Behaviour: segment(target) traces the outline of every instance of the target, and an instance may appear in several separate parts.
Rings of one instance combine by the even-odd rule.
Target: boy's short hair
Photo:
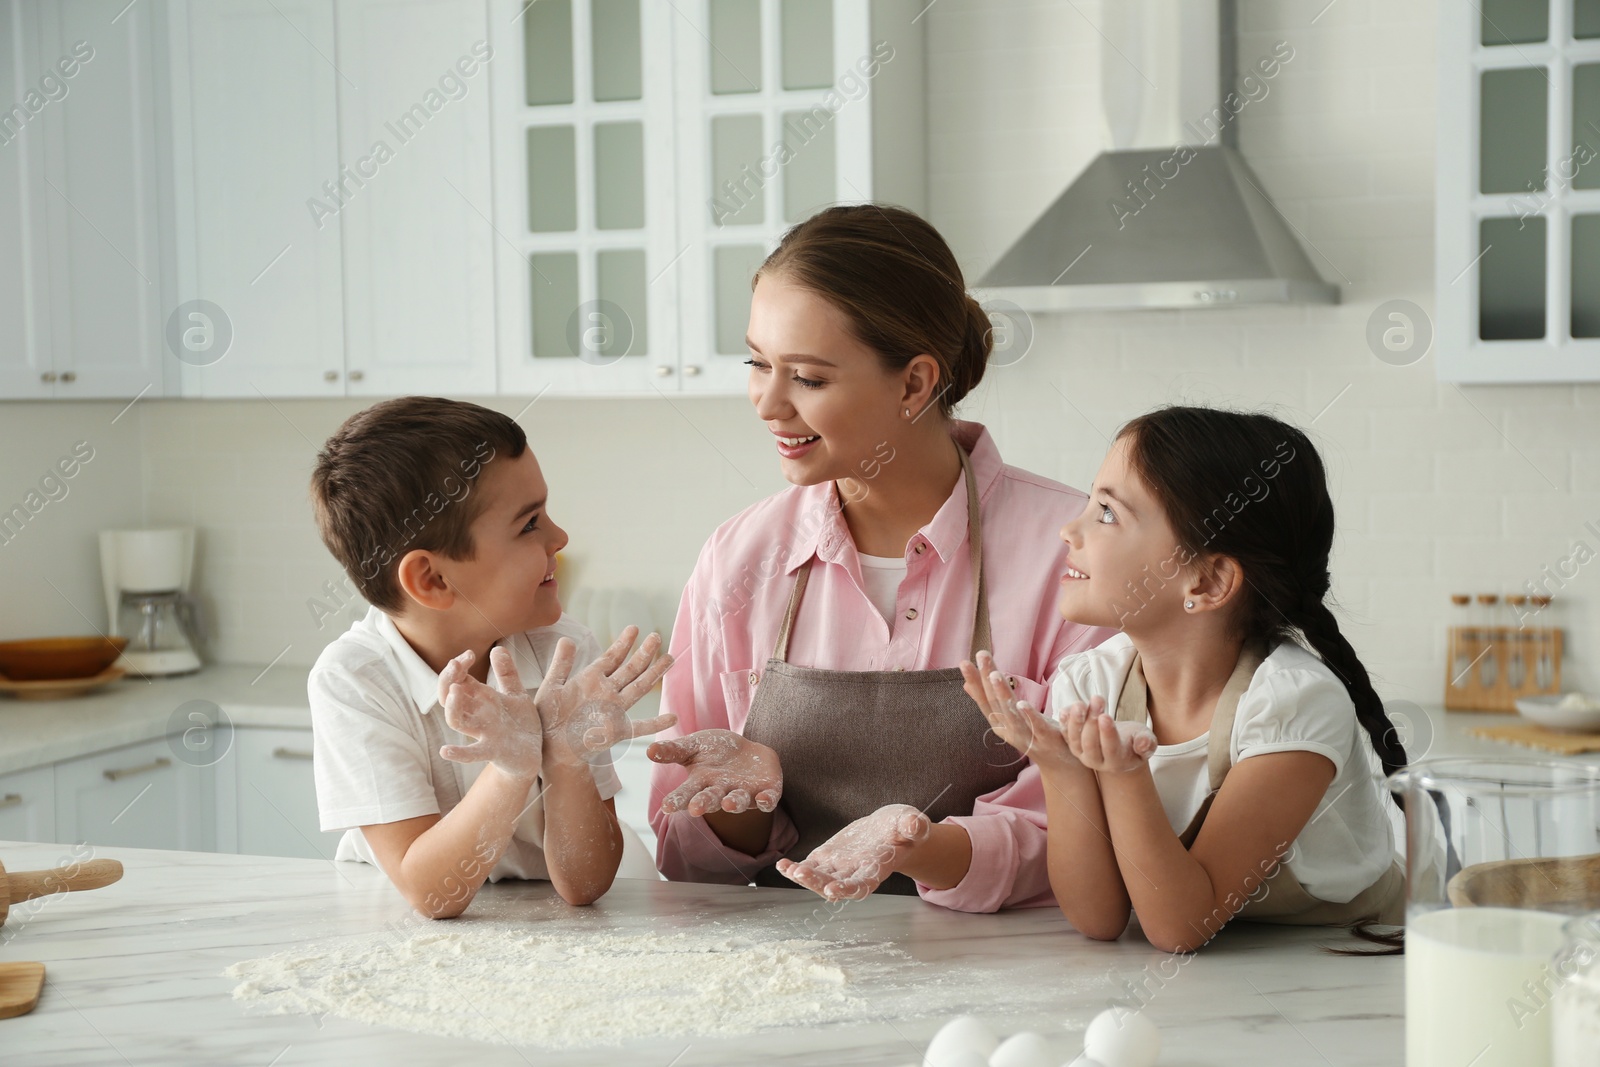
[[[313,508],[322,539],[369,604],[394,615],[405,607],[405,596],[397,580],[396,564],[409,550],[426,549],[453,559],[471,559],[474,551],[470,527],[483,510],[484,502],[470,491],[486,466],[496,459],[517,459],[527,447],[525,431],[510,417],[479,405],[440,398],[413,396],[380,402],[348,418],[320,450],[311,478]]]

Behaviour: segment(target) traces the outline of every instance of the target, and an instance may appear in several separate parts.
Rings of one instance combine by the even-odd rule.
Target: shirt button
[[[914,552],[917,554],[922,554],[925,548],[925,544],[919,541],[914,547]]]
[[[749,683],[752,685],[757,685],[759,678],[759,674],[755,671],[751,671],[749,674]]]
[[[906,611],[905,618],[908,620],[916,620],[918,613],[915,608],[911,608]]]
[[[893,669],[899,671],[904,671],[906,667],[902,666],[898,666]]]
[[[1014,676],[1007,676],[1007,683],[1009,688],[1014,689],[1016,688],[1016,680]]]

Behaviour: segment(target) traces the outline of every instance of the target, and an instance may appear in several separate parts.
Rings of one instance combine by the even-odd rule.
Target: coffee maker
[[[99,534],[103,586],[113,635],[128,638],[118,665],[141,676],[167,676],[191,673],[200,669],[195,603],[189,592],[194,558],[195,532],[192,528],[111,530]]]

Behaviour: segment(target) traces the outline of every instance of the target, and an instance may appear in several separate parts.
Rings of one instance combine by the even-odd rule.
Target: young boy
[[[462,913],[487,877],[548,878],[569,904],[589,904],[609,889],[622,855],[624,838],[612,799],[620,787],[607,750],[615,741],[667,728],[674,716],[633,723],[625,713],[671,665],[654,633],[629,657],[638,630],[630,626],[603,654],[590,631],[561,614],[553,560],[568,538],[547,516],[547,485],[521,428],[510,417],[476,405],[436,398],[408,397],[380,403],[353,416],[328,440],[318,457],[310,487],[322,539],[371,607],[366,616],[326,648],[309,676],[315,775],[322,830],[345,829],[335,858],[377,863],[418,912],[437,919]]]

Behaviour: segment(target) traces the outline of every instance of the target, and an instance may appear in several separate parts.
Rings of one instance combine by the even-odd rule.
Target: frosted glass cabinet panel
[[[744,344],[753,273],[789,227],[831,204],[884,200],[919,209],[924,203],[922,23],[916,17],[926,4],[853,0],[683,0],[675,45],[678,155],[682,190],[678,213],[684,293],[681,358],[687,390],[742,393],[748,377]]]
[[[1440,4],[1435,269],[1437,373],[1441,380],[1460,382],[1600,382],[1600,203],[1600,0],[1483,0],[1478,4]]]
[[[539,0],[489,0],[490,25],[496,50],[496,140],[514,149],[495,153],[499,360],[501,392],[611,395],[744,394],[748,374],[745,341],[753,273],[788,227],[832,203],[882,199],[919,209],[925,202],[921,0]]]
[[[497,155],[496,204],[500,387],[502,392],[616,395],[676,388],[676,279],[672,276],[674,191],[670,49],[672,5],[637,0],[491,0],[490,21],[496,44],[496,140],[522,149]]]

